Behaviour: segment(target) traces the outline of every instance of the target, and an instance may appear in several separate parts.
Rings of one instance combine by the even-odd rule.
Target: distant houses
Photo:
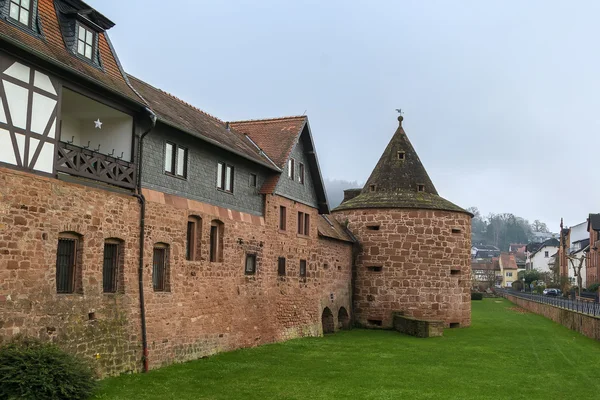
[[[531,243],[527,245],[526,252],[526,269],[530,271],[534,269],[541,272],[546,272],[550,273],[551,271],[549,263],[551,261],[551,257],[557,253],[559,246],[559,239],[551,238],[541,243]]]
[[[566,228],[561,220],[561,227],[557,260],[560,277],[568,277],[568,283],[572,286],[579,286],[586,288],[588,283],[595,283],[593,279],[588,281],[587,276],[587,268],[590,246],[590,234],[588,231],[588,220]],[[579,276],[581,281],[579,283]]]
[[[494,257],[499,257],[501,252],[499,248],[495,246],[491,245],[473,245],[471,248],[471,253],[472,259],[490,259]]]
[[[518,267],[516,261],[515,255],[512,253],[508,253],[502,252],[499,258],[499,262],[500,272],[502,279],[501,286],[507,288],[511,287],[514,282],[518,280]]]

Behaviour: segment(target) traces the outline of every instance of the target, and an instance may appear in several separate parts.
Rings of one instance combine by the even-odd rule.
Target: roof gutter
[[[87,75],[82,73],[79,71],[48,56],[36,50],[24,45],[20,42],[7,35],[0,33],[0,39],[1,39],[20,49],[32,54],[41,59],[55,66],[59,67],[72,73],[82,79],[88,82],[99,86],[113,94],[119,97],[127,100],[137,105],[137,106],[146,107],[146,104],[137,101],[115,90],[109,86],[101,82],[91,78]]]
[[[143,358],[143,372],[148,372],[149,366],[149,361],[146,320],[145,307],[144,284],[143,278],[144,272],[145,235],[145,226],[146,200],[141,190],[142,174],[143,140],[147,134],[149,134],[156,124],[156,114],[148,108],[146,108],[151,124],[149,128],[140,135],[138,147],[137,168],[136,193],[134,195],[138,200],[140,204],[139,239],[138,279],[139,300],[140,312],[141,329]]]

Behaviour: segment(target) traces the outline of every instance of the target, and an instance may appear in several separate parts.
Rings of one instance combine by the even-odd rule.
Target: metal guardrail
[[[600,317],[600,303],[587,301],[574,300],[561,297],[548,296],[537,294],[533,294],[503,289],[496,289],[496,292],[504,297],[508,295],[525,299],[536,302],[570,310],[573,311],[598,317]]]

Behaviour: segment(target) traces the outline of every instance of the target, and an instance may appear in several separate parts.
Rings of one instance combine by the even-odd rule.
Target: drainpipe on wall
[[[143,355],[143,372],[148,372],[148,353],[147,336],[145,310],[144,292],[143,275],[145,243],[145,219],[146,201],[141,191],[142,164],[143,148],[143,140],[148,133],[155,127],[157,118],[155,114],[149,108],[145,108],[151,121],[150,127],[140,135],[138,147],[137,168],[137,173],[136,192],[134,195],[140,203],[140,221],[139,244],[139,257],[138,276],[139,292],[140,312]]]

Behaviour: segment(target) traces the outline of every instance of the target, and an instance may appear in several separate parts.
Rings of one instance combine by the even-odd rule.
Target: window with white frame
[[[304,184],[304,178],[305,170],[304,165],[303,163],[299,163],[299,173],[298,180],[300,184]]]
[[[291,159],[288,160],[288,178],[294,180],[294,170],[295,164],[294,159],[289,158]]]
[[[187,167],[188,151],[186,148],[182,147],[170,142],[166,142],[165,147],[165,156],[164,167],[165,173],[176,176],[182,178],[187,178]]]
[[[93,51],[94,43],[94,33],[82,25],[78,23],[77,46],[77,53],[91,60],[92,60]]]
[[[9,13],[10,18],[21,23],[25,25],[30,26],[31,5],[32,1],[30,0],[10,0]]]
[[[217,167],[217,188],[226,192],[233,193],[234,171],[234,167],[228,164],[222,162],[218,162]]]

